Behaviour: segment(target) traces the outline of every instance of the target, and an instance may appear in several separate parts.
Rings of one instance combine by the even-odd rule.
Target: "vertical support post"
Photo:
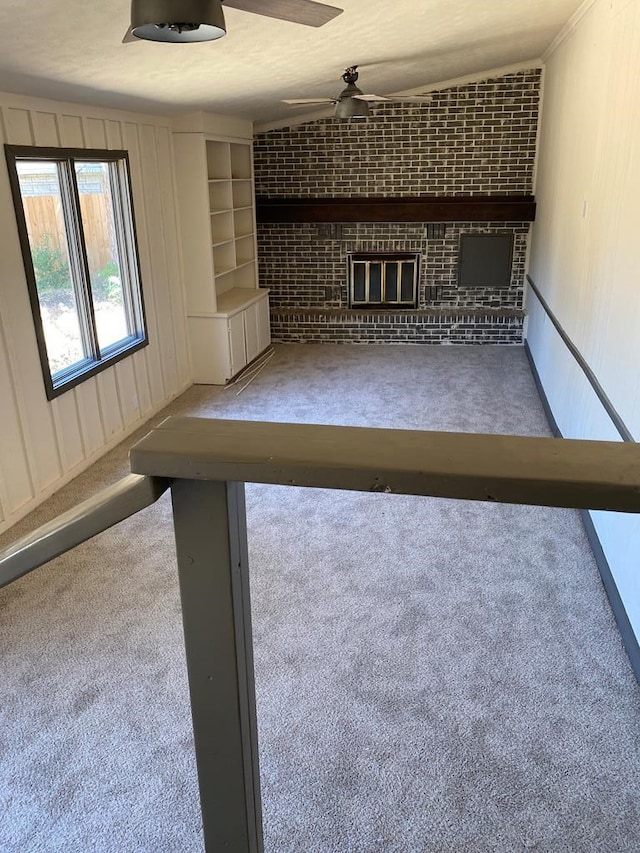
[[[248,568],[244,484],[212,481],[176,480],[172,486],[173,511],[188,674],[206,853],[228,850],[234,853],[262,853],[263,846]]]

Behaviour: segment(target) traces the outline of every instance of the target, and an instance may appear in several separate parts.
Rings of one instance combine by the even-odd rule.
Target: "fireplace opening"
[[[418,281],[420,258],[420,253],[350,253],[348,257],[348,291],[350,308],[368,307],[375,308],[417,308]]]

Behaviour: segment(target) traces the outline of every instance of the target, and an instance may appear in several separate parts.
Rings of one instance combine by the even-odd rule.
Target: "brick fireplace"
[[[496,199],[514,200],[531,194],[541,71],[534,69],[433,93],[432,103],[418,106],[376,105],[372,119],[357,125],[326,119],[258,134],[254,143],[261,286],[270,288],[273,340],[285,341],[398,342],[429,343],[520,343],[522,338],[525,259],[531,216],[524,217],[517,205],[485,205],[487,214],[475,210],[468,220],[449,212],[454,206],[443,202]],[[382,254],[416,254],[419,259],[419,282],[416,306],[360,306],[349,299],[349,257]],[[511,251],[506,279],[483,278],[471,282],[462,275],[461,254],[465,235],[509,235]],[[361,221],[327,221],[317,203],[331,200],[360,201],[440,200],[415,220],[403,210],[404,221],[395,221],[396,207],[389,206],[391,220]],[[268,211],[288,199],[315,205],[304,214],[274,215]],[[332,214],[333,220],[352,216],[350,210]]]

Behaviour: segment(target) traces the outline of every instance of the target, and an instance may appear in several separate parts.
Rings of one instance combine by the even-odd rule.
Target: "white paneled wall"
[[[0,533],[80,471],[192,383],[185,327],[182,270],[177,230],[171,128],[167,119],[0,94],[0,143],[52,146],[126,149],[129,153],[139,253],[150,345],[50,402],[45,395],[5,159],[0,160]]]
[[[584,4],[572,27],[553,49],[546,61],[542,121],[536,193],[539,208],[532,238],[530,273],[555,314],[598,378],[609,398],[636,439],[640,439],[640,198],[640,0],[597,0]],[[547,396],[561,431],[567,437],[615,440],[619,438],[594,394],[589,389],[551,324],[544,317],[532,293],[529,300],[528,341]],[[640,516],[597,512],[591,516],[634,630],[640,639]]]

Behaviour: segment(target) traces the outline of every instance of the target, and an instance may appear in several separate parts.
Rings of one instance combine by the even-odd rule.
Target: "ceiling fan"
[[[425,103],[432,100],[432,96],[412,95],[394,95],[382,96],[371,94],[364,94],[355,84],[358,79],[357,64],[346,69],[340,78],[348,85],[336,98],[316,98],[284,100],[283,102],[293,106],[301,106],[324,105],[332,104],[336,106],[335,117],[343,119],[364,119],[370,114],[369,103],[374,102],[402,102]]]
[[[342,9],[310,0],[131,0],[131,24],[123,39],[123,43],[134,42],[139,39],[163,42],[185,43],[205,41],[219,38],[227,34],[222,6],[223,2],[227,7],[314,27],[322,26],[344,11]]]

